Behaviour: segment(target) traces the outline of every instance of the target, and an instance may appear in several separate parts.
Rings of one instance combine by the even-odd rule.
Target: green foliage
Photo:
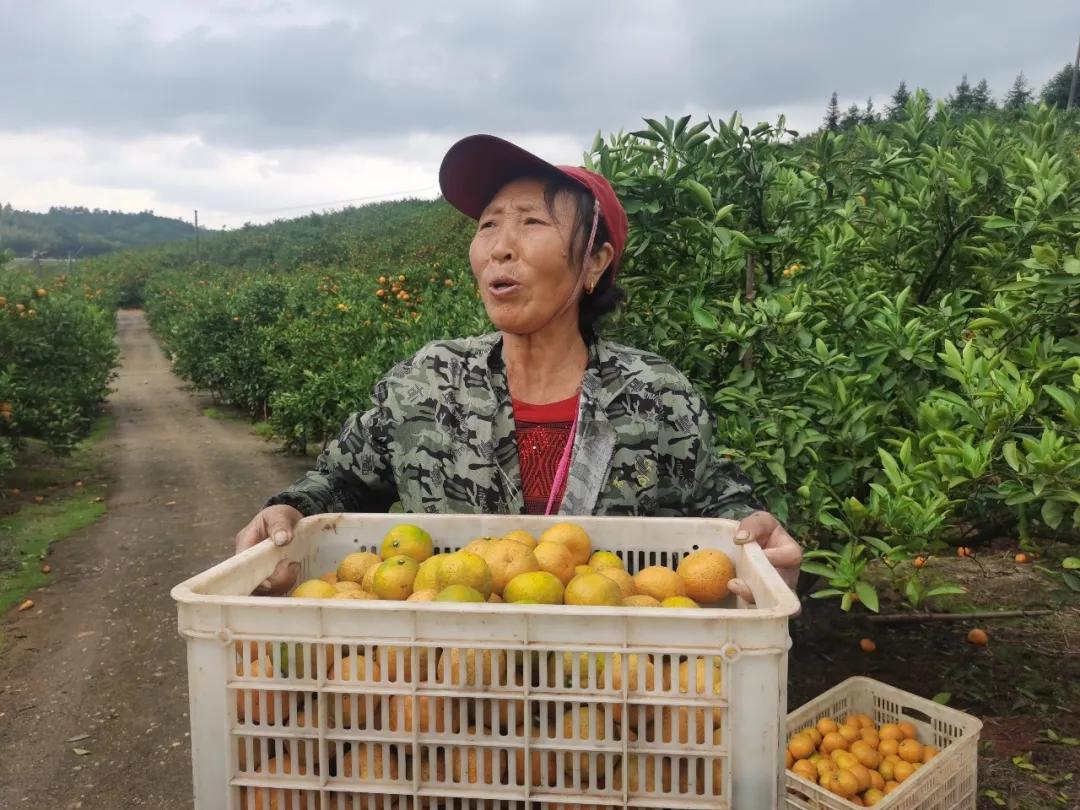
[[[112,312],[99,305],[96,292],[70,284],[64,276],[46,283],[26,272],[4,270],[0,276],[0,477],[14,466],[15,452],[26,438],[42,439],[56,452],[67,452],[86,431],[105,398],[117,359]]]
[[[1072,83],[1074,71],[1073,65],[1067,63],[1047,81],[1040,94],[1041,103],[1064,110],[1067,106],[1070,90]],[[1080,97],[1073,104],[1080,104]],[[1080,89],[1076,92],[1080,95]]]
[[[722,449],[742,461],[770,507],[806,541],[828,548],[838,593],[855,593],[866,559],[893,561],[983,534],[1073,535],[1080,524],[1080,365],[1075,313],[1080,310],[1080,219],[1075,212],[1080,192],[1079,139],[1063,119],[1044,108],[1012,127],[982,117],[957,124],[944,109],[931,121],[924,96],[910,100],[902,121],[883,131],[862,127],[842,136],[827,133],[795,147],[786,145],[783,123],[748,128],[739,121],[651,122],[648,130],[596,143],[588,159],[614,181],[632,220],[624,278],[631,304],[616,324],[618,337],[668,356],[710,396]]]
[[[735,458],[754,479],[763,501],[812,549],[805,570],[829,583],[823,594],[875,608],[879,594],[865,573],[882,561],[911,605],[954,591],[904,573],[911,556],[1007,533],[1074,540],[1080,523],[1080,346],[1075,317],[1080,301],[1080,137],[1062,113],[1028,107],[1015,122],[974,115],[957,116],[918,90],[893,120],[793,141],[783,122],[746,127],[737,115],[726,121],[646,120],[646,130],[595,140],[585,162],[612,180],[632,222],[620,279],[630,295],[628,305],[606,330],[613,338],[665,355],[700,387],[716,416],[720,451]],[[105,280],[148,277],[146,310],[180,372],[224,401],[244,407],[296,447],[331,437],[348,413],[366,407],[373,380],[428,340],[481,332],[487,328],[466,261],[472,225],[441,202],[382,205],[213,237],[198,269],[186,245],[114,256],[86,268]]]
[[[53,207],[46,213],[14,210],[10,204],[0,205],[0,244],[11,250],[18,256],[42,255],[57,258],[94,256],[116,250],[193,237],[192,225],[181,220],[157,216],[148,210],[134,214],[81,207]]]

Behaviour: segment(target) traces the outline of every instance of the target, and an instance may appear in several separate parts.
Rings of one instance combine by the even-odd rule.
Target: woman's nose
[[[504,227],[498,229],[491,248],[491,256],[492,260],[501,262],[513,260],[516,255],[516,238],[512,228]]]

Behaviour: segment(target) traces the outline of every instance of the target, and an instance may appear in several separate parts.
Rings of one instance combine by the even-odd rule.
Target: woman
[[[758,542],[791,587],[797,578],[802,550],[772,515],[757,508],[747,477],[713,451],[713,423],[702,401],[684,376],[658,356],[605,341],[596,334],[597,320],[615,308],[623,295],[615,283],[628,226],[625,213],[606,178],[581,168],[552,165],[502,139],[480,134],[461,140],[448,151],[440,170],[440,185],[447,201],[479,223],[470,248],[470,263],[487,313],[498,332],[486,336],[431,343],[376,384],[373,409],[353,415],[306,475],[268,503],[235,538],[238,552],[268,537],[284,545],[300,517],[317,513],[383,511],[400,500],[406,512],[526,513],[576,515],[669,515],[724,517],[740,520],[737,542]],[[264,593],[284,591],[295,580],[296,568],[281,567],[261,586]],[[735,580],[731,589],[747,600],[753,598],[745,584]]]

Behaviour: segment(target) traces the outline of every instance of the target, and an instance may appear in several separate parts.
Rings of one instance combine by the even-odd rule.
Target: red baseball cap
[[[600,216],[606,227],[614,252],[611,268],[614,279],[627,237],[628,218],[609,181],[601,175],[581,167],[554,165],[503,139],[491,135],[479,134],[465,137],[450,147],[443,159],[439,172],[440,187],[445,198],[452,206],[473,219],[479,219],[484,209],[503,185],[527,172],[560,174],[592,193],[600,207]]]

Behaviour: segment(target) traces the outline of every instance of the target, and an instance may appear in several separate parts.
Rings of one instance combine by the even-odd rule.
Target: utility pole
[[[194,213],[195,246],[196,260],[196,271],[200,268],[201,261],[200,256],[199,238],[198,217],[198,212],[195,208]]]
[[[1077,93],[1078,77],[1080,74],[1080,41],[1078,41],[1078,45],[1076,57],[1074,64],[1066,110],[1070,110],[1074,105]]]

